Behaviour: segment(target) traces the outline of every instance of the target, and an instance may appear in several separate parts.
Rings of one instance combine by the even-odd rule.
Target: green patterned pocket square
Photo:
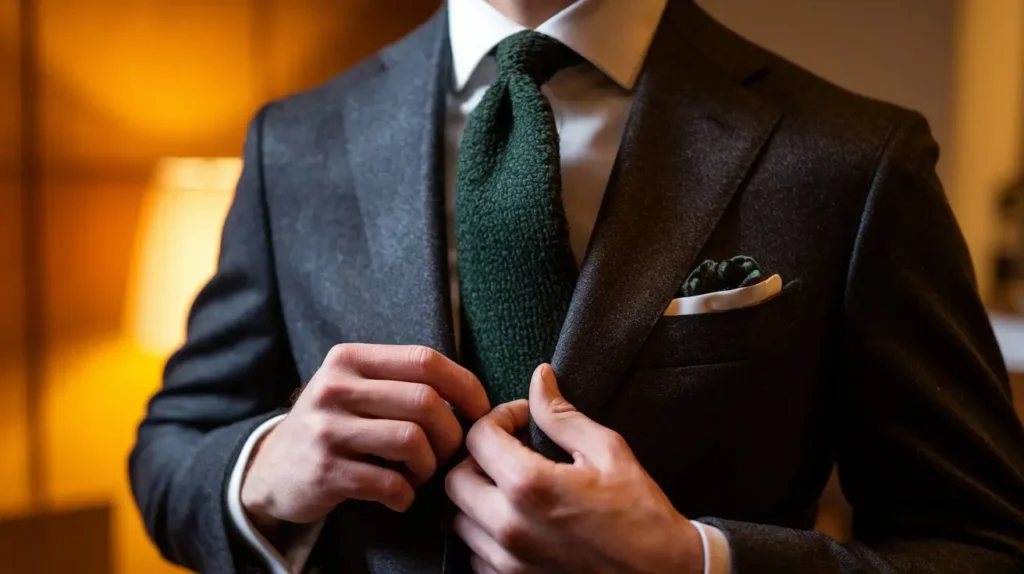
[[[693,269],[684,281],[676,297],[689,297],[752,286],[763,280],[763,274],[756,260],[750,257],[741,255],[719,262],[708,260],[703,262]]]

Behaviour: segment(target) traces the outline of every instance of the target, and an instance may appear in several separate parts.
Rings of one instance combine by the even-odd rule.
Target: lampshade
[[[125,317],[126,329],[144,351],[156,354],[166,354],[183,342],[188,312],[193,300],[203,285],[215,271],[221,230],[243,164],[238,158],[167,158],[159,163],[143,203],[136,240]]]

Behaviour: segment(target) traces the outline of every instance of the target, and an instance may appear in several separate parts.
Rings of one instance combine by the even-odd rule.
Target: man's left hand
[[[550,365],[540,365],[532,377],[529,402],[522,400],[500,405],[473,425],[466,440],[470,456],[448,474],[446,484],[448,495],[460,509],[453,527],[473,552],[472,565],[477,573],[574,572],[656,572],[701,573],[703,569],[703,547],[696,527],[674,509],[670,501],[642,467],[620,435],[583,415],[561,396]],[[516,433],[526,427],[530,413],[538,425],[554,442],[573,455],[573,464],[556,463],[530,450],[516,438]]]

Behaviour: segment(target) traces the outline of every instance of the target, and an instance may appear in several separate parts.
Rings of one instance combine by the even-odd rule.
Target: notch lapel
[[[735,66],[729,71],[705,56],[697,45],[706,45],[707,26],[719,26],[689,2],[670,2],[648,54],[620,151],[552,363],[565,397],[585,414],[595,418],[614,392],[655,322],[659,319],[748,174],[781,116],[730,76],[750,77],[751,67]],[[537,429],[532,429],[535,447],[552,457],[561,454]]]
[[[423,344],[455,357],[444,226],[443,151],[444,86],[450,70],[446,12],[442,7],[428,22],[380,55],[379,70],[341,103],[343,132],[350,135],[334,145],[337,162],[346,162],[361,214],[372,263],[373,284],[381,290],[373,296],[381,342]]]

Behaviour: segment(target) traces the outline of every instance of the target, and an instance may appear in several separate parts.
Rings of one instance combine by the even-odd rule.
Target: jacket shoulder
[[[807,146],[822,149],[879,149],[901,125],[923,126],[927,132],[927,123],[918,112],[854,92],[842,87],[743,37],[718,21],[694,3],[684,3],[676,14],[679,27],[693,46],[727,75],[741,82],[744,87],[783,115],[783,128],[792,128],[791,134],[799,135],[794,143],[805,142]]]
[[[373,83],[385,70],[399,62],[412,58],[426,59],[436,43],[438,34],[442,32],[446,24],[443,9],[411,32],[321,84],[311,88],[271,102],[265,106],[264,120],[268,128],[275,131],[316,127],[324,124],[336,110],[343,108],[355,93],[376,88]]]
[[[919,112],[895,104],[858,93],[834,83],[778,55],[765,51],[770,62],[770,71],[759,85],[754,88],[759,95],[792,119],[805,122],[811,122],[818,127],[822,135],[847,140],[853,143],[861,138],[874,139],[885,136],[902,124],[925,121]]]
[[[327,120],[332,111],[344,103],[350,94],[359,89],[376,77],[383,69],[380,51],[359,62],[347,70],[316,86],[270,102],[264,106],[264,130],[279,136],[297,129],[315,127]]]

